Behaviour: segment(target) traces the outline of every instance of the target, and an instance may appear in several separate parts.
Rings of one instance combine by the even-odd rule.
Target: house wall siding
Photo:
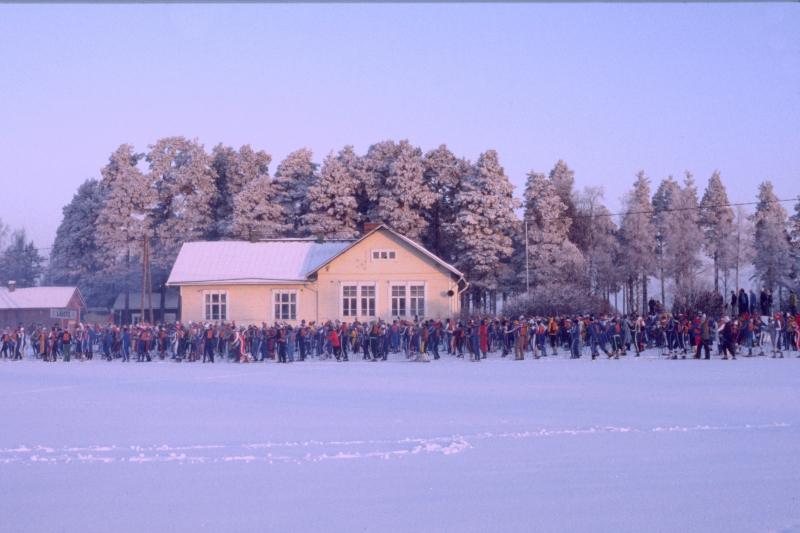
[[[296,290],[298,298],[297,320],[288,322],[299,323],[302,319],[313,320],[316,313],[316,291],[313,284],[295,284],[291,285],[225,285],[181,286],[181,321],[185,323],[191,322],[214,322],[205,318],[203,296],[205,291],[227,291],[228,316],[226,321],[244,325],[254,324],[259,325],[263,322],[272,323],[274,311],[272,305],[273,290]]]
[[[351,322],[356,318],[363,321],[378,318],[386,320],[394,317],[391,312],[391,284],[411,282],[425,286],[425,317],[448,317],[458,313],[458,297],[448,295],[448,291],[458,292],[457,281],[450,271],[389,231],[378,231],[334,259],[316,272],[316,279],[306,284],[284,285],[214,285],[181,287],[181,318],[183,322],[208,322],[203,315],[203,293],[208,290],[223,290],[228,292],[228,321],[234,321],[238,324],[257,324],[274,322],[272,290],[297,289],[298,303],[297,320],[288,322],[339,320]],[[376,316],[342,316],[341,286],[359,284],[375,284],[376,300]],[[372,250],[394,250],[397,258],[372,260]],[[410,307],[407,303],[406,316],[411,318]],[[411,298],[407,289],[406,299]]]

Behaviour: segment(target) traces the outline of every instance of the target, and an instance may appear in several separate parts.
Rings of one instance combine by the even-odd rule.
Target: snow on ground
[[[289,364],[62,363],[0,362],[0,531],[348,531],[641,531],[800,532],[800,363],[799,359],[661,360],[654,356],[643,358],[622,357],[619,361],[553,358],[515,362],[494,357],[476,364],[445,357],[430,364],[309,362]]]

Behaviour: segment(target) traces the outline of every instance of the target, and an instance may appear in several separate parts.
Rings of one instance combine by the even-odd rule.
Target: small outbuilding
[[[153,301],[151,306],[147,293],[142,301],[142,292],[130,292],[128,296],[128,308],[130,315],[132,324],[136,324],[142,319],[141,310],[143,301],[145,309],[145,320],[149,317],[149,313],[152,306],[154,318],[153,323],[174,323],[177,319],[180,303],[178,293],[171,291],[166,291],[165,293],[157,292],[152,292]],[[122,324],[125,310],[125,292],[118,294],[112,309],[115,324]]]
[[[73,328],[81,319],[81,312],[86,309],[86,305],[77,287],[44,287],[16,288],[15,282],[11,281],[8,287],[0,287],[0,327],[15,327],[21,324],[25,327],[32,325],[56,326],[62,328]]]

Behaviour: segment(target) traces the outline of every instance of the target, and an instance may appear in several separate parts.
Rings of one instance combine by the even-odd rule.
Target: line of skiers
[[[28,335],[22,326],[1,333],[0,352],[4,359],[20,360],[29,343],[34,356],[45,361],[89,360],[96,356],[109,361],[130,362],[133,354],[138,362],[148,362],[154,359],[194,362],[213,362],[220,357],[235,362],[270,361],[285,363],[315,358],[347,361],[356,357],[372,361],[387,361],[390,354],[403,354],[407,360],[427,362],[440,357],[440,352],[477,362],[496,352],[522,360],[528,352],[536,359],[563,350],[572,358],[580,358],[586,350],[593,360],[602,353],[613,359],[633,352],[635,357],[647,349],[660,349],[660,354],[675,359],[691,354],[708,359],[714,343],[723,359],[747,351],[746,356],[771,354],[783,358],[783,351],[798,350],[800,317],[788,313],[764,317],[745,312],[733,318],[698,315],[653,314],[642,317],[635,315],[578,315],[554,317],[484,318],[421,320],[398,319],[347,323],[336,320],[320,324],[303,321],[297,326],[285,323],[239,326],[227,323],[120,326],[112,325],[79,325],[72,332],[58,328],[31,327]]]

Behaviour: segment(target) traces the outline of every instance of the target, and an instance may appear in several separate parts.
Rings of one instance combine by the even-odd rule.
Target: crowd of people
[[[734,358],[738,355],[783,357],[784,352],[800,351],[800,318],[797,314],[797,298],[792,292],[789,312],[758,314],[751,306],[752,299],[741,290],[729,316],[710,317],[700,313],[688,313],[675,316],[652,309],[645,317],[634,314],[592,314],[545,317],[475,317],[460,319],[403,319],[345,322],[334,320],[321,323],[301,321],[297,326],[284,322],[244,326],[226,322],[121,326],[110,324],[78,325],[73,330],[38,326],[8,328],[3,331],[0,348],[3,360],[21,360],[26,356],[48,362],[99,359],[122,362],[164,360],[211,363],[218,361],[287,363],[312,359],[347,361],[351,360],[386,361],[395,353],[402,360],[428,362],[444,355],[479,362],[491,353],[517,360],[559,355],[559,351],[571,358],[606,356],[615,359],[628,354],[638,357],[647,350],[658,350],[658,355],[674,359],[690,357],[710,359],[713,347],[722,359]],[[739,306],[741,294],[747,301],[747,307]]]

